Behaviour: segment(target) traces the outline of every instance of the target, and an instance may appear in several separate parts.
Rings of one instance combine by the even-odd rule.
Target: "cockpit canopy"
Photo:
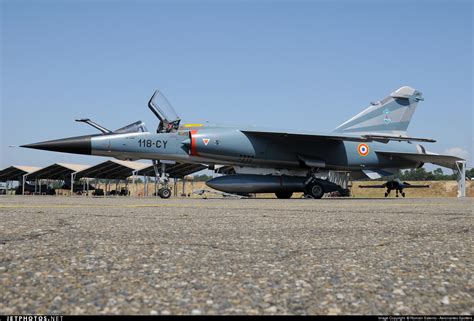
[[[138,121],[118,129],[113,132],[113,133],[117,134],[126,133],[148,132],[148,131],[143,121]]]
[[[151,110],[160,121],[157,132],[173,132],[177,131],[179,127],[180,119],[174,109],[164,95],[158,90],[156,90],[150,100],[148,104],[149,109]]]

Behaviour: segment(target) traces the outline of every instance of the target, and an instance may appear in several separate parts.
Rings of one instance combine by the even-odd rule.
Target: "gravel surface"
[[[263,199],[231,200],[109,198],[105,199],[21,196],[1,196],[0,201],[0,314],[290,314],[474,314],[473,247],[473,216],[474,200],[448,198],[366,200],[362,199],[290,200]]]

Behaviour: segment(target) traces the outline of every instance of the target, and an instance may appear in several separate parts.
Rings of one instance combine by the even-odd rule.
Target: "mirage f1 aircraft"
[[[405,85],[380,101],[372,102],[369,107],[337,127],[333,132],[325,133],[278,130],[252,127],[228,127],[216,125],[190,124],[180,125],[180,119],[164,96],[157,90],[147,105],[160,122],[155,133],[148,131],[143,122],[139,121],[114,131],[109,130],[88,119],[78,119],[100,130],[99,134],[59,139],[26,145],[21,147],[61,152],[113,157],[123,160],[151,159],[157,176],[161,175],[159,196],[167,198],[170,194],[165,173],[168,162],[205,164],[210,170],[224,167],[231,170],[231,175],[217,177],[207,182],[208,187],[225,192],[243,195],[253,193],[275,193],[278,198],[290,198],[294,192],[303,192],[308,198],[320,198],[326,193],[341,190],[337,180],[328,178],[341,174],[352,179],[367,177],[375,179],[394,174],[400,169],[421,167],[426,162],[454,169],[456,161],[463,160],[453,156],[430,153],[416,142],[436,142],[431,139],[408,137],[407,129],[416,107],[423,98],[420,92]],[[157,170],[161,163],[161,174]]]
[[[404,191],[402,190],[409,188],[428,188],[431,186],[429,185],[413,185],[407,182],[402,182],[400,179],[396,178],[396,179],[389,181],[379,185],[359,185],[360,188],[385,188],[386,190],[384,196],[387,197],[389,196],[392,190],[396,190],[396,197],[399,197],[399,192],[403,198],[404,197],[406,196]]]

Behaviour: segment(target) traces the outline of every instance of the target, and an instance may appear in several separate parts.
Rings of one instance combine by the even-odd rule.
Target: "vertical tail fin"
[[[344,133],[365,134],[406,135],[406,131],[415,110],[418,102],[423,100],[422,93],[408,86],[403,86],[383,99],[382,101],[372,102],[370,106],[363,111],[337,127],[333,132]]]

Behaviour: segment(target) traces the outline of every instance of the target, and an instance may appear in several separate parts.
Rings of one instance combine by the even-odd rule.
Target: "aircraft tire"
[[[163,188],[158,191],[158,195],[162,198],[166,199],[170,198],[171,194],[171,190],[168,188]]]
[[[275,194],[278,199],[287,199],[292,198],[290,197],[294,194],[291,192],[276,192]]]
[[[313,183],[309,183],[306,187],[306,194],[310,195],[312,198],[317,199],[321,199],[324,194],[324,189],[322,185],[317,182],[311,182]]]
[[[405,197],[405,193],[403,192],[401,193],[402,197]]]

